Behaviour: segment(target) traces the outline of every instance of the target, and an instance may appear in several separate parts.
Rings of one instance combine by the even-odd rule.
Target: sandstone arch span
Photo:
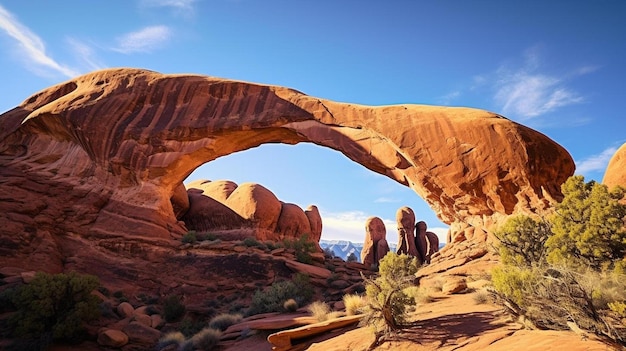
[[[468,226],[485,227],[501,216],[517,212],[542,211],[551,199],[560,197],[559,185],[574,171],[574,163],[566,150],[542,134],[493,113],[476,109],[417,105],[367,106],[335,102],[309,96],[291,89],[195,75],[166,75],[140,69],[110,69],[91,73],[39,92],[14,109],[0,116],[0,162],[3,196],[9,196],[9,185],[21,195],[18,199],[0,203],[2,216],[13,213],[11,228],[2,228],[3,234],[36,226],[35,218],[50,229],[95,236],[127,235],[152,238],[169,238],[171,232],[180,233],[185,230],[177,220],[171,200],[179,191],[183,180],[197,167],[218,157],[267,143],[287,143],[310,142],[339,151],[355,162],[408,186],[427,201],[443,222],[451,224],[454,231],[461,231]],[[30,199],[37,199],[37,205],[29,204]]]

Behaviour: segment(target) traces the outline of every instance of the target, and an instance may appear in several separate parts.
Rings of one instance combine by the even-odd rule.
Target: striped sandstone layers
[[[566,150],[542,134],[491,112],[476,109],[416,105],[366,106],[336,102],[309,96],[291,89],[195,75],[167,75],[139,69],[110,69],[90,73],[41,91],[0,117],[0,221],[0,236],[16,244],[25,236],[44,237],[54,241],[54,235],[70,233],[85,237],[122,237],[160,240],[179,236],[187,230],[181,219],[188,204],[183,194],[182,182],[196,167],[220,157],[267,143],[292,144],[310,142],[339,151],[355,162],[411,188],[430,204],[441,220],[451,225],[451,239],[485,235],[485,230],[504,216],[518,212],[541,212],[553,199],[561,197],[559,186],[574,170],[574,163]]]

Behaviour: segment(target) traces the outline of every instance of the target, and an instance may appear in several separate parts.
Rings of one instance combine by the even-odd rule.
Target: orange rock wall
[[[574,170],[574,163],[566,150],[542,134],[493,113],[476,109],[416,105],[366,106],[334,102],[305,95],[292,89],[193,75],[167,75],[137,69],[111,69],[91,73],[41,91],[0,117],[0,218],[5,225],[0,228],[2,238],[16,233],[46,231],[94,237],[124,236],[167,239],[181,235],[186,229],[176,216],[184,202],[179,199],[181,182],[198,166],[222,156],[270,142],[288,143],[311,142],[340,151],[353,161],[410,187],[430,204],[441,220],[451,225],[454,238],[471,227],[484,228],[513,213],[543,211],[552,199],[561,197],[559,186]]]

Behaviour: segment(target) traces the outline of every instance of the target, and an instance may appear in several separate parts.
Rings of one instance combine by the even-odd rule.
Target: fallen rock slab
[[[352,325],[357,323],[365,316],[361,314],[359,315],[347,316],[327,321],[315,323],[297,328],[279,332],[269,335],[267,340],[273,345],[273,350],[279,351],[282,350],[288,350],[292,348],[292,340],[318,335],[335,329]]]
[[[313,278],[319,278],[326,279],[333,274],[328,269],[320,267],[310,265],[295,261],[290,260],[286,260],[285,263],[287,267],[296,272],[306,274]]]
[[[99,334],[97,340],[98,344],[102,346],[115,347],[120,347],[125,345],[129,342],[129,337],[123,332],[119,330],[111,329],[106,329]]]
[[[305,325],[316,323],[317,319],[310,316],[279,315],[271,317],[242,322],[231,326],[224,331],[224,334],[228,334],[246,329],[267,330],[276,330]]]

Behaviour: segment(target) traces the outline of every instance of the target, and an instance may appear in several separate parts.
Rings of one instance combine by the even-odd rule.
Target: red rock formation
[[[612,157],[607,167],[603,180],[603,184],[607,185],[610,189],[618,185],[626,188],[626,143],[620,147]]]
[[[280,234],[277,238],[272,239],[281,241],[286,238],[297,238],[303,235],[308,235],[308,240],[314,240],[311,236],[311,228],[309,220],[304,211],[297,205],[289,203],[283,203],[275,232]],[[318,243],[320,239],[317,239],[316,243]]]
[[[420,262],[423,262],[422,255],[418,250],[416,243],[415,230],[414,226],[415,220],[415,215],[412,209],[408,207],[401,207],[396,213],[396,220],[398,229],[399,241],[397,247],[397,254],[406,254],[415,257],[417,257]]]
[[[3,240],[2,254],[13,252],[11,245],[28,245],[29,241],[15,238],[26,233],[38,238],[45,232],[55,235],[75,234],[95,238],[117,237],[165,240],[181,235],[188,229],[176,218],[182,208],[176,196],[181,183],[196,167],[222,156],[270,142],[288,143],[311,142],[337,150],[371,170],[387,176],[415,190],[452,229],[455,235],[471,227],[488,227],[505,215],[519,212],[544,210],[552,198],[560,198],[560,185],[574,170],[573,160],[565,150],[542,134],[493,113],[476,109],[411,105],[373,107],[334,102],[305,95],[292,89],[193,75],[166,75],[138,69],[110,69],[90,73],[41,91],[0,117],[0,235]],[[280,210],[275,199],[262,198],[274,204],[262,209],[253,204],[231,207],[243,217],[256,220],[258,211],[271,211],[276,219],[261,225],[274,229]]]
[[[377,264],[389,251],[389,247],[386,238],[386,229],[383,221],[378,217],[369,217],[365,224],[366,233],[363,248],[361,252],[361,262],[367,267]]]
[[[308,216],[298,205],[280,202],[272,192],[259,184],[245,183],[240,187],[235,182],[223,180],[217,181],[197,180],[187,184],[190,207],[182,219],[188,228],[200,231],[208,231],[243,228],[256,228],[256,239],[276,241],[293,240],[307,234],[310,241],[318,243],[321,236],[321,218],[315,206],[309,206]],[[312,236],[311,220],[317,221],[318,233]]]
[[[439,251],[439,240],[436,234],[431,232],[427,231],[427,225],[424,221],[420,221],[415,224],[416,234],[415,239],[421,255],[422,259],[422,263],[430,263],[432,255],[438,251]],[[466,232],[474,232],[474,228],[469,228]]]
[[[304,212],[307,217],[308,218],[311,230],[311,241],[318,243],[321,238],[323,224],[322,226],[322,219],[317,206],[313,205],[309,205]]]

